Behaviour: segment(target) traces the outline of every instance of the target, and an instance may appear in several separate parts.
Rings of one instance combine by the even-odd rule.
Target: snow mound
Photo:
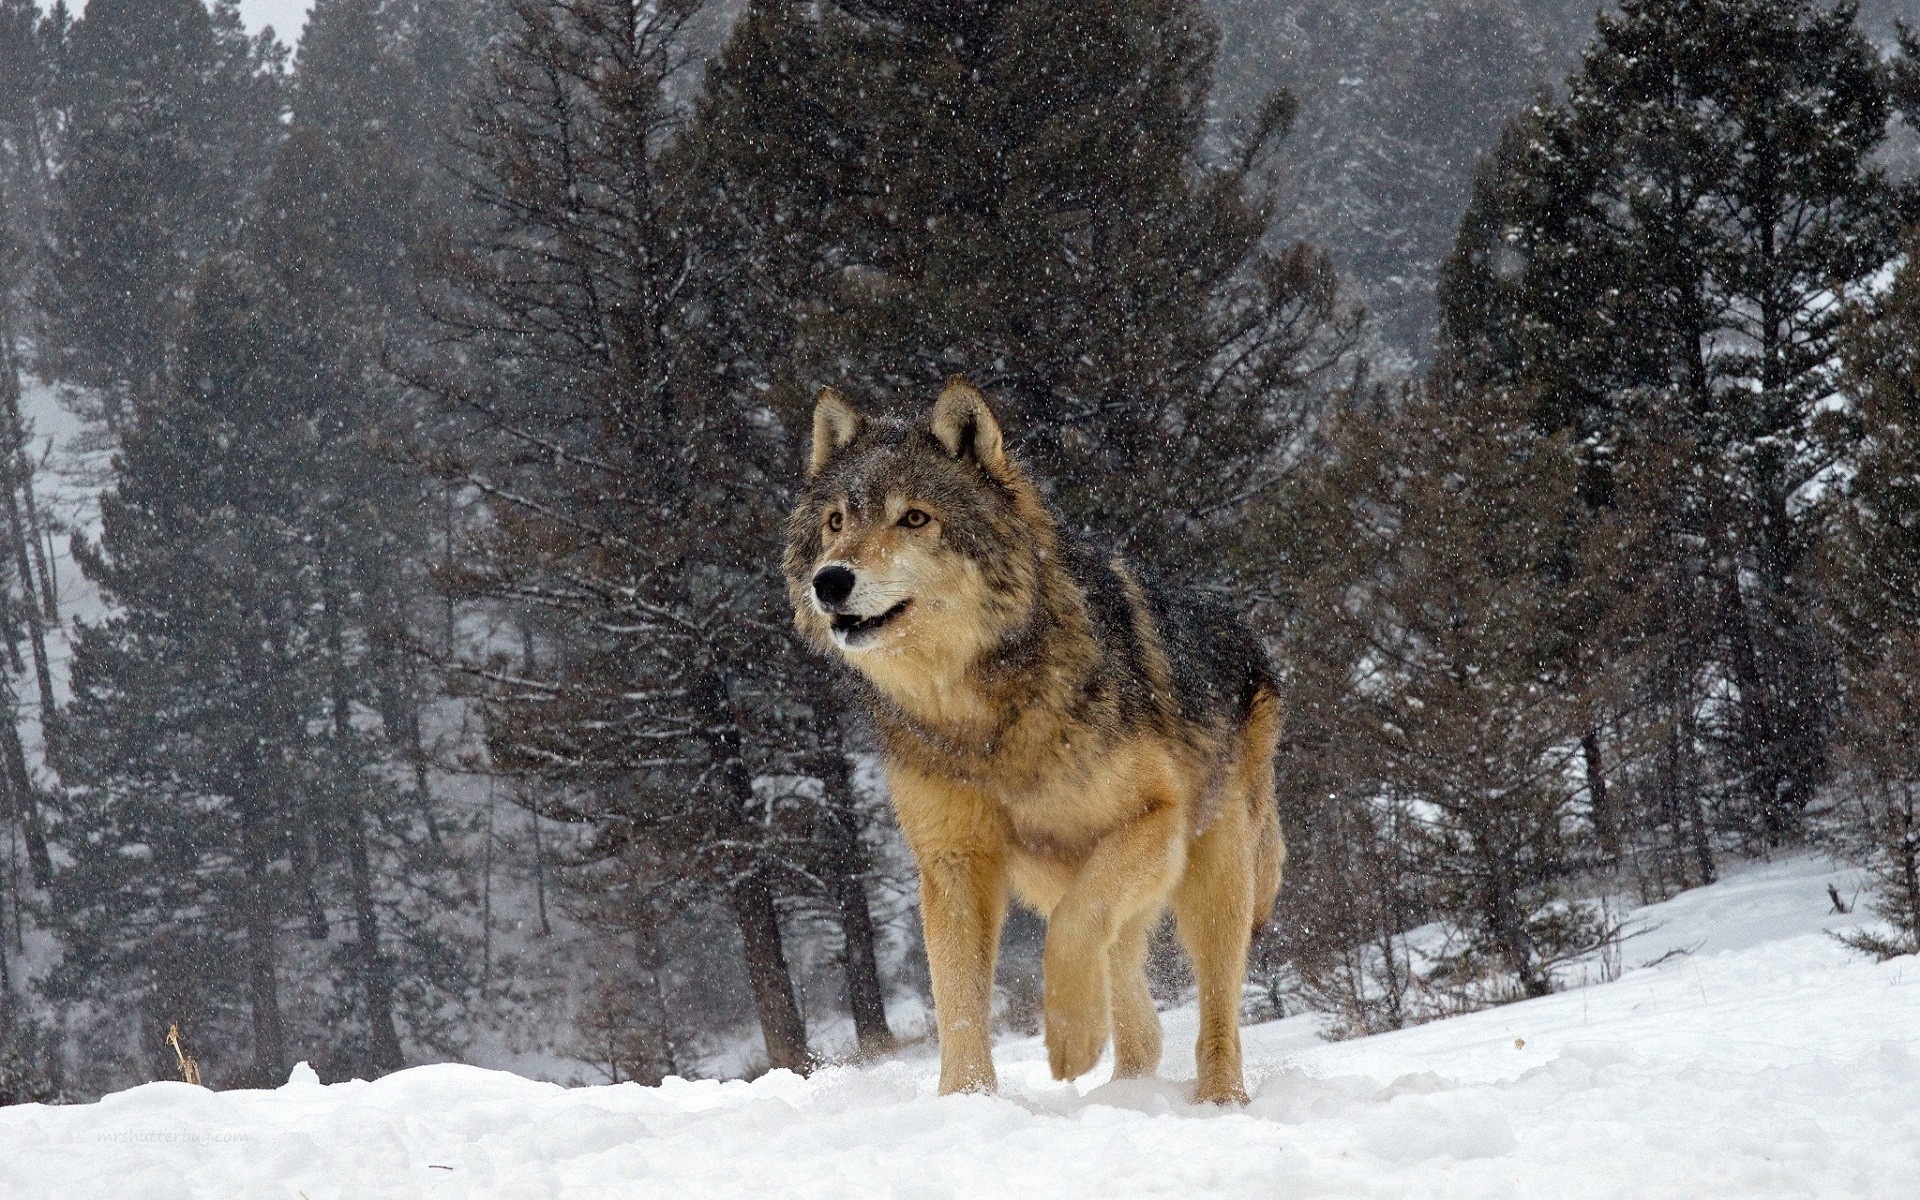
[[[215,1093],[177,1083],[151,1083],[84,1106],[0,1109],[0,1197],[58,1200],[266,1197],[355,1200],[395,1197],[788,1197],[1369,1196],[1734,1197],[1913,1197],[1920,1172],[1920,962],[1871,963],[1839,947],[1822,929],[1856,919],[1828,914],[1827,881],[1850,891],[1851,875],[1810,858],[1760,868],[1639,912],[1650,933],[1627,949],[1628,971],[1616,981],[1376,1037],[1328,1045],[1299,1017],[1246,1031],[1253,1102],[1243,1111],[1190,1104],[1192,1013],[1168,1013],[1168,1079],[1107,1084],[1099,1072],[1073,1087],[1048,1080],[1043,1049],[1032,1039],[1000,1045],[1001,1095],[938,1098],[929,1048],[875,1066],[824,1069],[809,1079],[778,1071],[752,1082],[687,1082],[569,1089],[460,1065],[418,1067],[378,1081],[321,1086],[303,1063],[280,1090]]]

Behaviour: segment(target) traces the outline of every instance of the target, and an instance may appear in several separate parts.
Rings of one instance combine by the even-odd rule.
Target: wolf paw
[[[1230,1075],[1204,1072],[1196,1085],[1195,1104],[1244,1105],[1249,1102],[1249,1096],[1237,1072]]]
[[[997,1083],[994,1069],[990,1062],[984,1065],[968,1064],[943,1067],[939,1085],[939,1094],[943,1096],[958,1094],[978,1094],[991,1095],[996,1091]]]
[[[1053,1078],[1064,1081],[1076,1078],[1095,1066],[1108,1040],[1110,1016],[1102,979],[1081,979],[1072,981],[1078,986],[1059,984],[1050,976],[1045,987],[1045,1039]]]
[[[1065,1081],[1075,1079],[1091,1070],[1097,1063],[1107,1041],[1105,1022],[1059,1017],[1049,1010],[1046,1021],[1045,1037],[1052,1074],[1056,1080]]]
[[[1124,1026],[1116,1025],[1113,1037],[1115,1054],[1114,1079],[1151,1078],[1157,1071],[1161,1055],[1161,1046],[1157,1025],[1150,1032],[1139,1030],[1128,1031]]]

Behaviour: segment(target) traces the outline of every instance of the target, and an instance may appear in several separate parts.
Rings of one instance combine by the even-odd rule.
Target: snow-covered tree
[[[1587,463],[1582,493],[1599,508],[1614,502],[1611,461],[1619,437],[1655,411],[1692,445],[1696,466],[1668,501],[1697,569],[1671,571],[1674,609],[1707,617],[1675,636],[1697,640],[1698,694],[1721,697],[1704,711],[1706,736],[1723,751],[1723,817],[1747,837],[1774,846],[1794,836],[1827,768],[1823,745],[1836,708],[1831,657],[1820,632],[1808,566],[1822,520],[1809,499],[1843,452],[1822,424],[1833,391],[1843,304],[1893,257],[1897,193],[1877,161],[1892,111],[1878,55],[1857,27],[1854,5],[1800,0],[1631,0],[1605,17],[1563,104],[1540,104],[1520,117],[1480,180],[1442,289],[1443,351],[1461,374],[1528,394],[1544,428],[1569,430]]]
[[[175,1020],[204,1038],[249,1046],[247,1061],[202,1055],[213,1077],[275,1083],[297,1055],[338,1074],[375,1073],[403,1066],[402,1016],[416,1037],[432,1042],[439,999],[460,983],[457,959],[439,928],[440,896],[420,803],[380,721],[385,626],[392,618],[390,558],[405,546],[385,516],[406,490],[366,451],[371,428],[338,349],[346,327],[316,311],[308,274],[288,280],[247,251],[212,258],[198,279],[177,352],[183,383],[132,410],[103,505],[102,541],[82,554],[83,568],[111,605],[108,617],[82,627],[73,649],[73,695],[52,750],[68,792],[62,803],[64,843],[73,862],[56,876],[54,909],[66,949],[54,980],[57,994],[133,1010],[148,1062],[166,1061],[158,1037]],[[232,1036],[241,1013],[250,1036]]]
[[[469,504],[462,553],[444,583],[519,627],[522,637],[482,645],[464,664],[487,709],[487,740],[496,769],[546,783],[524,793],[542,815],[590,829],[587,864],[619,859],[634,838],[673,864],[666,880],[682,905],[717,902],[732,913],[770,1065],[803,1069],[811,1059],[781,929],[779,898],[792,888],[808,807],[798,794],[770,804],[754,780],[772,766],[754,732],[779,683],[765,668],[791,652],[774,568],[788,449],[759,416],[756,396],[715,388],[723,353],[704,328],[726,301],[725,274],[701,243],[671,136],[685,115],[666,87],[687,62],[686,25],[700,5],[600,0],[523,0],[476,104],[461,166],[477,216],[436,282],[434,311],[458,350],[419,364],[416,375],[445,405],[431,464]]]
[[[1865,863],[1873,875],[1873,910],[1893,927],[1891,936],[1870,929],[1854,935],[1857,944],[1883,956],[1920,952],[1920,583],[1920,259],[1920,239],[1909,234],[1906,257],[1886,292],[1855,312],[1846,342],[1846,388],[1860,437],[1849,484],[1831,502],[1838,515],[1836,536],[1829,543],[1826,575],[1840,658],[1845,705],[1839,740],[1843,773],[1832,797],[1828,825],[1843,852]]]
[[[1271,487],[1331,371],[1351,346],[1356,316],[1342,301],[1326,256],[1305,245],[1266,246],[1276,215],[1250,171],[1285,128],[1292,104],[1283,95],[1235,133],[1233,163],[1212,161],[1205,139],[1217,34],[1198,4],[1168,0],[950,6],[878,1],[839,5],[754,3],[711,73],[700,144],[706,196],[763,287],[738,316],[741,384],[765,387],[792,429],[820,383],[832,381],[869,405],[912,410],[946,374],[965,372],[992,395],[1015,447],[1053,481],[1053,495],[1071,525],[1123,541],[1144,558],[1186,566],[1199,554],[1195,542],[1231,530],[1249,497]]]
[[[284,113],[284,50],[275,42],[247,38],[235,0],[98,0],[71,26],[60,49],[55,89],[61,121],[54,153],[56,202],[52,227],[52,253],[40,302],[46,328],[38,349],[43,374],[90,391],[110,425],[118,422],[133,403],[165,393],[168,373],[166,352],[200,262],[231,245],[249,188],[264,170]]]
[[[1600,930],[1574,901],[1568,884],[1590,855],[1573,841],[1582,733],[1625,681],[1639,610],[1637,565],[1659,524],[1642,512],[1592,510],[1580,497],[1581,459],[1566,432],[1541,432],[1518,395],[1498,389],[1474,389],[1441,375],[1407,397],[1380,396],[1339,416],[1322,461],[1266,517],[1293,539],[1279,627],[1295,705],[1281,777],[1288,807],[1308,834],[1306,880],[1284,903],[1301,941],[1308,988],[1352,997],[1340,1007],[1358,1030],[1389,1026],[1457,1003],[1477,1004],[1552,990],[1556,964],[1595,945]],[[1449,923],[1460,940],[1426,955],[1416,974],[1395,939],[1435,916]],[[1658,452],[1635,456],[1635,474],[1663,469]]]

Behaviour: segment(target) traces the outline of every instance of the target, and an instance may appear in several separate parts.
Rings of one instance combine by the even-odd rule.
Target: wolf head
[[[1022,625],[1032,608],[1036,578],[1055,545],[1054,524],[1030,478],[1008,454],[995,416],[980,393],[962,378],[950,379],[927,415],[912,423],[863,416],[830,388],[817,399],[806,489],[790,519],[785,569],[799,629],[815,646],[844,656],[880,684],[904,671],[938,676],[957,671]]]

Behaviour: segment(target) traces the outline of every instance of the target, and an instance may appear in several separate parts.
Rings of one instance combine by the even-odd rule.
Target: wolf
[[[830,387],[818,394],[805,485],[790,519],[784,566],[798,629],[808,643],[850,665],[872,711],[898,821],[919,868],[921,909],[936,1009],[942,1094],[995,1089],[988,1024],[1000,929],[1010,894],[1046,918],[1043,982],[1044,1037],[1053,1077],[1068,1081],[1090,1071],[1112,1038],[1116,1079],[1155,1073],[1162,1033],[1144,973],[1149,936],[1169,905],[1198,983],[1197,1101],[1245,1102],[1238,1020],[1250,940],[1276,901],[1285,853],[1274,796],[1274,757],[1282,713],[1272,670],[1257,637],[1228,611],[1200,595],[1162,587],[1126,561],[1068,536],[1028,472],[1007,449],[993,410],[975,386],[956,376],[918,422],[865,417]]]

